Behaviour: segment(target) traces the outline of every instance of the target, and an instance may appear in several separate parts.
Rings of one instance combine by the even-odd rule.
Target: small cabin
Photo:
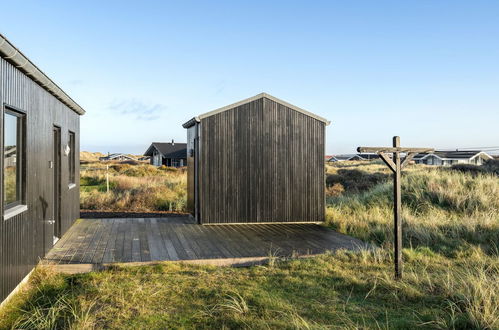
[[[467,164],[480,165],[484,164],[488,160],[493,159],[493,157],[483,151],[479,150],[463,150],[445,151],[439,150],[432,153],[421,153],[415,156],[414,159],[415,163],[420,164],[433,165],[448,166],[456,164]]]
[[[357,154],[344,154],[332,156],[329,160],[329,162],[333,162],[352,161],[360,161],[371,160],[375,160],[379,159],[379,155],[375,153],[359,153]],[[392,155],[388,155],[389,158]]]
[[[188,209],[201,224],[232,223],[323,222],[325,217],[325,127],[330,123],[326,119],[262,92],[255,96],[192,118],[182,126],[187,129]]]
[[[150,164],[155,166],[182,167],[186,166],[187,162],[187,150],[186,152],[187,144],[185,143],[178,143],[173,140],[170,142],[153,142],[143,155],[148,158],[149,156]]]
[[[0,194],[0,303],[9,295],[62,236],[79,216],[79,163],[80,115],[84,115],[84,110],[51,80],[6,38],[0,35],[0,122],[1,132],[0,147],[2,151],[0,174],[2,187]],[[53,54],[55,58],[65,54]]]
[[[137,159],[128,155],[121,153],[114,153],[110,154],[106,155],[108,156],[99,157],[99,161],[116,161],[120,162],[127,161],[136,161]]]

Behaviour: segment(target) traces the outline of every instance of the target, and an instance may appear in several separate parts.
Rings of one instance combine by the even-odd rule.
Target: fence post
[[[109,193],[109,165],[106,165],[106,183],[107,193]]]

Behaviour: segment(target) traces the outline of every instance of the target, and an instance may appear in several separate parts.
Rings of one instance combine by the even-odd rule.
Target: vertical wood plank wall
[[[3,188],[0,191],[0,303],[32,269],[39,259],[45,255],[46,248],[43,241],[45,220],[52,218],[53,181],[49,164],[52,157],[52,129],[54,124],[61,128],[61,147],[68,144],[69,136],[68,129],[75,133],[76,187],[69,189],[69,163],[61,148],[61,202],[62,232],[64,233],[79,216],[79,115],[70,109],[20,71],[0,57],[0,105],[1,109],[0,122],[0,137],[3,137],[3,112],[5,104],[26,111],[26,203],[28,207],[28,211],[3,221]],[[3,171],[3,157],[0,157],[0,171]],[[3,150],[3,141],[0,141],[0,150]]]
[[[266,98],[262,98],[227,111],[202,119],[200,125],[200,172],[199,179],[200,215],[202,223],[298,222],[320,222],[325,220],[325,190],[324,173],[325,123]]]

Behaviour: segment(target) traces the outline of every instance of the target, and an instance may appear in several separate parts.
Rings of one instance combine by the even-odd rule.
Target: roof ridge
[[[188,124],[194,119],[198,122],[202,119],[206,118],[219,113],[229,110],[262,98],[266,98],[283,105],[289,108],[306,115],[315,119],[323,122],[327,125],[329,125],[330,121],[307,110],[303,109],[288,102],[280,99],[269,94],[264,92],[262,92],[256,95],[216,109],[202,114],[197,116],[183,124],[183,128],[188,128]]]

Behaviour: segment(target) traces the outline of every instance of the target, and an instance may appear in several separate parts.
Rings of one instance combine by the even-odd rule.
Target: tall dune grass
[[[403,229],[404,259],[411,261],[413,255],[423,252],[429,256],[428,265],[445,263],[449,265],[444,273],[427,270],[409,271],[399,285],[403,286],[413,282],[426,294],[436,291],[448,301],[446,317],[434,319],[425,326],[441,328],[460,328],[459,324],[478,329],[499,329],[499,178],[494,170],[486,172],[482,170],[464,171],[460,168],[439,168],[423,166],[411,166],[405,172],[402,179]],[[332,194],[327,197],[327,224],[337,230],[373,243],[381,247],[386,254],[391,252],[393,245],[393,186],[389,176],[384,181],[371,188],[361,192]],[[351,164],[355,178],[362,171],[365,175],[371,175],[375,172],[386,172],[382,164]],[[336,168],[330,166],[327,171],[333,175],[340,171],[347,176],[349,166],[344,164]]]
[[[163,167],[158,168],[150,165],[141,164],[137,165],[117,164],[110,166],[109,172],[103,164],[93,163],[83,167],[81,173],[81,184],[80,205],[82,209],[106,211],[123,211],[146,212],[162,211],[185,212],[186,200],[186,169],[179,169]],[[106,181],[106,173],[109,173],[109,192],[107,192]]]
[[[347,234],[369,241],[379,248],[357,252],[339,251],[309,259],[279,260],[274,257],[269,265],[243,268],[209,267],[170,263],[138,267],[116,267],[100,272],[76,275],[51,274],[44,269],[38,269],[26,289],[21,291],[9,305],[0,312],[0,328],[166,328],[351,329],[499,329],[499,176],[482,170],[472,172],[423,166],[409,166],[403,175],[404,277],[400,280],[394,280],[392,248],[393,232],[391,178],[384,164],[360,162],[328,166],[327,225]],[[185,188],[185,172],[159,168],[123,168],[113,169],[111,202],[114,195],[136,190],[141,192],[130,198],[140,199],[146,189],[168,189],[172,201],[181,194],[176,189]],[[82,172],[83,188],[102,193],[102,170]]]
[[[452,254],[466,248],[467,244],[481,245],[485,251],[494,251],[499,245],[499,178],[493,175],[483,174],[475,175],[444,169],[415,166],[404,173],[402,180],[402,191],[404,244],[409,247],[425,246],[438,251]],[[327,198],[327,224],[343,232],[380,245],[390,245],[393,238],[393,199],[391,178],[371,189],[358,193],[350,194],[346,193],[339,196],[331,196]],[[363,171],[370,171],[367,164]]]

